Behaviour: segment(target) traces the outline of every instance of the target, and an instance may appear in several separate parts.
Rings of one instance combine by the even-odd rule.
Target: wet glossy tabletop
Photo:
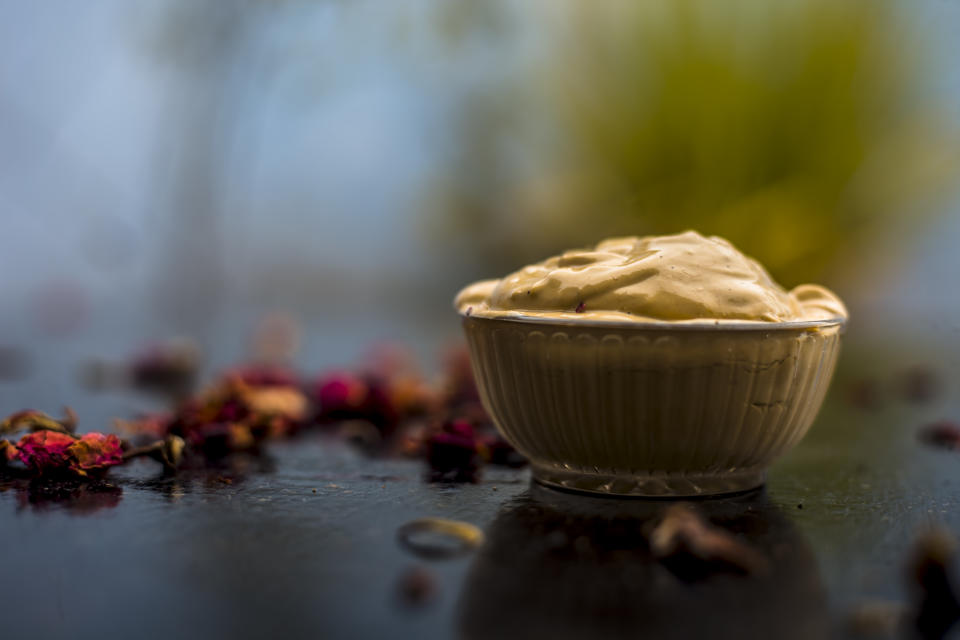
[[[316,432],[268,446],[263,455],[237,457],[217,467],[164,479],[151,461],[140,461],[110,473],[110,487],[84,491],[26,485],[23,480],[0,481],[0,601],[5,612],[2,638],[208,638],[213,637],[410,638],[603,637],[845,637],[849,608],[864,600],[910,600],[903,566],[918,528],[935,521],[960,532],[960,454],[928,448],[916,440],[916,427],[950,410],[943,402],[925,406],[890,399],[871,409],[870,395],[859,397],[856,374],[842,373],[809,437],[773,469],[764,492],[696,503],[715,522],[741,534],[774,560],[772,573],[759,579],[720,573],[685,582],[650,557],[644,542],[651,518],[663,509],[665,502],[587,498],[531,486],[528,472],[488,468],[481,483],[473,485],[428,485],[419,461],[371,459]],[[417,557],[398,543],[396,532],[406,522],[427,515],[473,522],[486,532],[485,545],[460,557],[433,560]],[[402,578],[417,566],[427,570],[417,598],[403,598]]]

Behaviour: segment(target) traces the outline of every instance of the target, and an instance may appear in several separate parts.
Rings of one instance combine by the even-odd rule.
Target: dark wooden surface
[[[686,583],[650,558],[643,541],[649,522],[665,507],[665,502],[587,498],[531,486],[528,472],[488,468],[481,484],[448,486],[426,483],[418,461],[371,459],[316,432],[269,445],[263,455],[238,457],[215,467],[163,479],[153,462],[141,461],[111,473],[112,489],[71,492],[9,480],[0,482],[0,593],[2,638],[153,638],[284,637],[300,638],[719,637],[798,638],[845,637],[847,612],[861,601],[910,601],[904,566],[917,531],[934,522],[960,533],[960,454],[919,444],[915,429],[950,412],[951,379],[942,380],[940,400],[918,405],[896,397],[890,371],[874,371],[872,365],[843,371],[808,438],[772,469],[765,491],[725,499],[697,501],[696,508],[756,545],[773,560],[773,572],[763,579],[721,574]],[[470,521],[486,532],[486,543],[478,550],[452,559],[428,560],[416,557],[396,542],[397,527],[423,515]],[[406,603],[400,594],[403,575],[415,567],[425,569],[436,593],[420,604]],[[863,374],[885,381],[879,402],[865,402],[856,389]]]

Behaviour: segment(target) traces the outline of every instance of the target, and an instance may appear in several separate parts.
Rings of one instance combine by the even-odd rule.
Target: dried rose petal
[[[308,399],[298,388],[278,387],[251,388],[243,395],[250,411],[263,415],[280,416],[295,421],[300,421],[306,418],[308,407]]]
[[[298,387],[287,385],[288,379],[278,374],[272,377],[267,374],[280,368],[256,367],[229,373],[201,393],[185,402],[169,421],[164,432],[155,434],[159,436],[175,435],[181,437],[193,448],[213,456],[225,455],[231,451],[251,449],[261,440],[286,435],[305,420],[309,411],[309,400]],[[262,385],[251,385],[249,381],[269,383]]]
[[[496,433],[483,435],[479,439],[481,448],[480,450],[486,462],[500,466],[505,466],[513,468],[519,468],[525,466],[527,462],[526,458],[514,449],[512,445]]]
[[[465,420],[457,419],[449,422],[443,426],[443,433],[439,435],[445,435],[452,439],[461,439],[465,446],[475,446],[475,432],[472,424]]]
[[[75,412],[70,407],[64,407],[65,416],[62,420],[58,420],[38,410],[23,410],[10,415],[0,422],[0,433],[13,433],[24,430],[37,431],[46,430],[69,434],[75,430],[77,421]]]
[[[123,453],[120,439],[115,434],[106,435],[96,432],[91,432],[84,435],[69,446],[67,451],[73,458],[70,466],[73,471],[82,476],[92,472],[99,472],[111,466],[123,463]]]
[[[70,447],[76,440],[73,436],[53,431],[42,430],[24,435],[17,444],[18,453],[17,458],[33,471],[43,473],[51,471],[68,469],[71,463]]]
[[[405,417],[402,407],[397,406],[392,395],[392,390],[388,380],[368,376],[362,377],[349,373],[342,372],[323,376],[315,387],[315,395],[320,409],[319,418],[324,422],[347,420],[366,420],[378,428],[384,436],[392,435],[401,419]]]
[[[8,462],[17,458],[18,454],[18,450],[14,444],[6,440],[0,440],[0,466],[4,465]]]
[[[326,415],[335,415],[342,412],[357,411],[363,407],[369,395],[369,388],[365,381],[358,376],[347,372],[338,372],[328,374],[320,379],[316,386],[316,396],[319,403],[321,412]]]
[[[232,451],[241,451],[253,448],[257,443],[249,425],[242,423],[208,423],[191,430],[186,437],[188,443],[192,446],[202,450],[208,455],[215,456],[224,455]]]
[[[120,439],[112,434],[108,436],[100,433],[89,433],[79,438],[52,431],[39,431],[23,436],[17,446],[17,458],[36,473],[67,472],[82,476],[122,463],[122,449]]]
[[[399,416],[405,419],[436,411],[440,405],[440,400],[432,387],[418,376],[399,376],[388,380],[389,401]]]
[[[432,482],[478,482],[481,461],[479,444],[475,437],[472,425],[462,420],[456,420],[443,425],[442,431],[434,434],[427,440],[426,452],[430,472],[427,478]]]
[[[249,426],[241,423],[229,424],[228,432],[230,445],[233,450],[240,450],[249,449],[255,446],[256,440],[253,435]]]

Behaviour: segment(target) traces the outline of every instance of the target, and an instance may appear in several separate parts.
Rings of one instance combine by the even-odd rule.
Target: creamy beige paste
[[[789,292],[776,283],[759,263],[741,253],[726,240],[716,236],[704,237],[692,230],[677,235],[615,238],[602,241],[593,248],[567,251],[562,254],[523,268],[499,280],[480,281],[465,288],[456,296],[455,305],[461,314],[483,317],[510,317],[525,316],[582,320],[655,321],[736,321],[781,322],[847,318],[847,311],[839,298],[824,287],[811,284],[800,285]]]

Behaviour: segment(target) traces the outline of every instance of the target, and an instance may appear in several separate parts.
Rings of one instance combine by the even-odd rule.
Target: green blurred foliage
[[[765,264],[784,285],[855,275],[892,238],[921,229],[958,170],[957,130],[937,113],[924,81],[930,66],[919,53],[923,44],[888,1],[785,0],[774,3],[757,0],[669,0],[644,2],[607,0],[594,3],[543,3],[544,21],[537,26],[549,32],[545,54],[521,73],[505,74],[501,91],[470,100],[460,127],[460,159],[450,163],[434,204],[447,216],[447,229],[484,254],[491,271],[611,235],[677,232],[688,228],[724,236]]]

